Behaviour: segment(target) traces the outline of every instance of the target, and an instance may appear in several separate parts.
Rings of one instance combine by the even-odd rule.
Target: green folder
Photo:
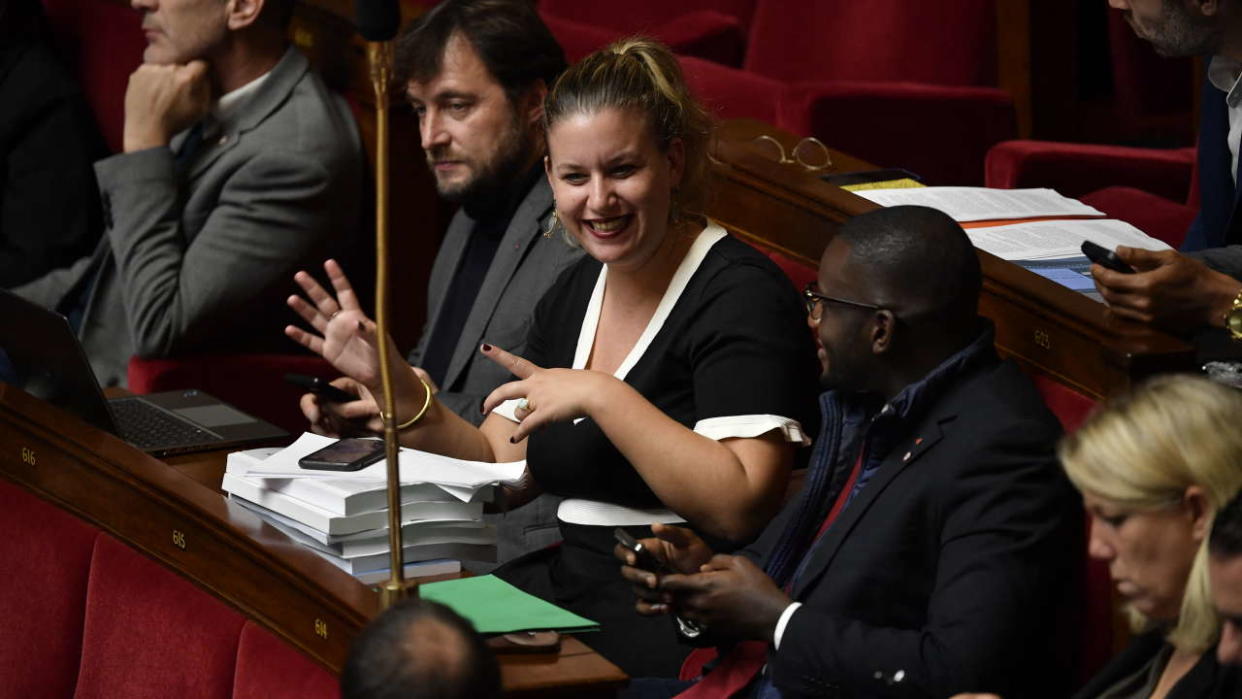
[[[418,589],[419,597],[446,605],[470,621],[481,634],[495,634],[534,630],[552,630],[564,632],[594,631],[599,629],[598,623],[579,616],[527,593],[491,575],[422,584]]]

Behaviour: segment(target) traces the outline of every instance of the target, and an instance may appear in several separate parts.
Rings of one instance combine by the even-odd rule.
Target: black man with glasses
[[[1055,662],[1056,622],[1081,555],[1081,507],[1053,456],[1060,427],[1026,376],[994,352],[992,327],[976,313],[982,277],[975,252],[961,227],[940,212],[922,207],[893,207],[859,215],[845,224],[823,253],[817,281],[804,291],[809,322],[819,340],[823,421],[803,488],[750,548],[738,555],[716,555],[690,531],[661,525],[644,545],[677,573],[659,575],[634,567],[633,555],[618,548],[623,573],[634,585],[640,614],[674,614],[703,628],[698,640],[716,647],[696,650],[681,673],[692,681],[635,680],[629,696],[741,697],[943,697],[978,686],[1003,686],[1005,697],[1066,695],[1065,676]]]

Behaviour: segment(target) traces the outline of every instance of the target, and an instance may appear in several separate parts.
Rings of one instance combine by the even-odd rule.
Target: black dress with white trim
[[[801,299],[785,275],[761,253],[710,224],[699,236],[680,265],[650,323],[615,374],[673,420],[714,439],[757,437],[777,430],[787,441],[809,444],[803,425],[817,426],[818,366]],[[582,639],[633,676],[674,676],[687,649],[677,645],[667,620],[640,618],[633,610],[633,598],[612,555],[612,527],[632,525],[635,536],[650,536],[650,523],[683,521],[667,509],[594,421],[584,419],[548,425],[529,437],[526,460],[534,480],[543,490],[566,498],[558,512],[565,541],[560,548],[517,559],[496,572],[515,584],[600,622],[603,630]],[[584,368],[594,340],[607,270],[599,262],[587,257],[564,272],[537,307],[528,340],[527,359],[542,367]],[[512,401],[496,411],[512,417]]]

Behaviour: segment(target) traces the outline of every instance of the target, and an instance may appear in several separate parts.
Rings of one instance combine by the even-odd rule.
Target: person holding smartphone
[[[560,275],[535,309],[523,357],[484,342],[479,351],[517,377],[494,391],[482,404],[487,417],[478,429],[444,407],[407,365],[393,363],[397,419],[403,445],[482,462],[526,460],[529,470],[523,486],[506,494],[512,507],[543,491],[566,497],[557,511],[565,545],[516,560],[497,573],[521,587],[601,623],[602,631],[582,640],[630,674],[674,674],[686,650],[667,632],[666,622],[634,616],[628,590],[612,559],[614,528],[627,526],[635,537],[649,537],[652,523],[684,522],[717,542],[747,543],[780,507],[796,452],[807,440],[803,425],[815,421],[815,358],[802,304],[787,278],[769,259],[703,217],[711,121],[688,92],[676,60],[666,48],[647,41],[628,41],[591,55],[559,78],[543,105],[548,154],[543,164],[556,201],[557,226],[550,233],[583,248],[587,256]],[[375,338],[344,275],[329,266],[335,296],[299,275],[309,299],[291,303],[316,332],[290,328],[289,335],[323,356],[374,397],[381,391]]]
[[[678,675],[692,679],[635,678],[625,697],[735,697],[940,697],[977,688],[999,690],[1012,698],[1066,696],[1065,672],[1058,672],[1054,621],[1079,556],[1081,509],[1052,452],[1061,430],[1031,382],[1013,362],[998,359],[991,325],[976,315],[982,276],[975,250],[959,225],[939,210],[901,205],[857,215],[843,225],[825,249],[814,285],[807,287],[808,315],[821,347],[822,422],[801,489],[754,544],[737,553],[721,551],[693,531],[675,525],[653,526],[655,537],[636,542],[669,571],[652,571],[631,548],[616,547],[622,575],[634,584],[636,612],[695,625],[700,646]]]
[[[1152,44],[1158,54],[1171,57],[1199,56],[1208,64],[1207,79],[1202,87],[1197,152],[1199,210],[1182,243],[1181,250],[1150,251],[1121,245],[1115,251],[1120,260],[1137,271],[1130,276],[1096,265],[1091,268],[1097,289],[1115,315],[1175,331],[1191,331],[1206,327],[1228,327],[1233,340],[1242,340],[1242,236],[1242,197],[1235,196],[1238,187],[1239,141],[1236,125],[1242,117],[1242,103],[1237,99],[1239,72],[1242,67],[1242,23],[1237,22],[1237,2],[1174,0],[1109,0],[1109,5],[1122,13],[1138,37]]]

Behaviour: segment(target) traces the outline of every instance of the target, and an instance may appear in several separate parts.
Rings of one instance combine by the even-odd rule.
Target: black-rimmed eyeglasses
[[[806,285],[803,291],[803,296],[807,312],[812,320],[818,321],[822,314],[822,303],[834,303],[842,305],[870,310],[883,310],[882,306],[824,295],[814,290],[814,283]]]

